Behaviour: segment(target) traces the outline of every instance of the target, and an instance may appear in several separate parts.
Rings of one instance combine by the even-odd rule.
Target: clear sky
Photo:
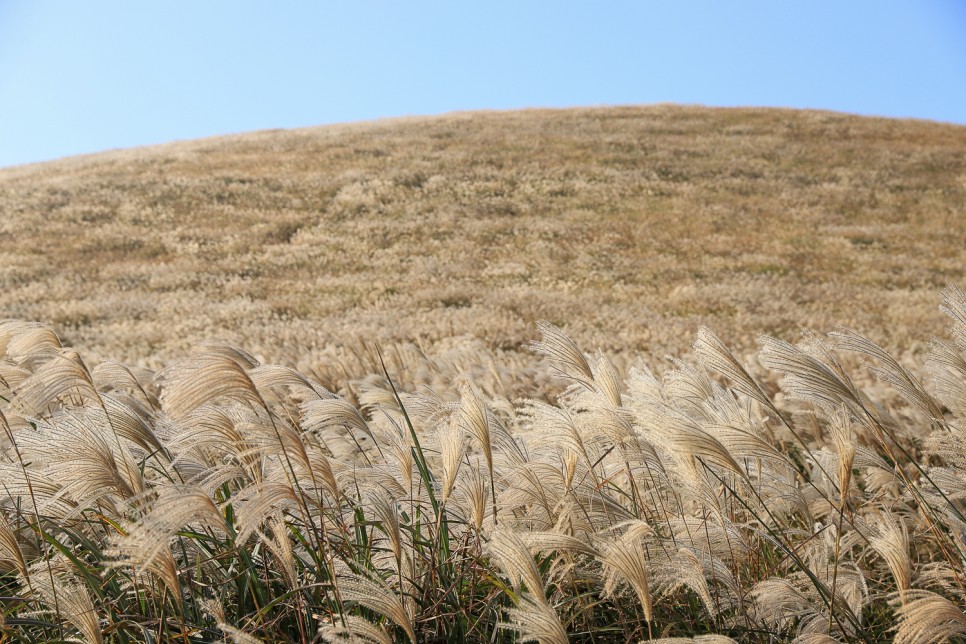
[[[820,108],[865,114],[912,117],[966,123],[966,0],[706,1],[590,1],[380,2],[360,0],[325,2],[214,0],[0,0],[0,167],[101,150],[228,133],[461,110],[655,103],[659,102]]]

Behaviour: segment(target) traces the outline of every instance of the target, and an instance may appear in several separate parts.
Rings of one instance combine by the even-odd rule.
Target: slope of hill
[[[800,325],[824,332],[839,324],[857,328],[893,349],[943,329],[937,293],[948,282],[962,284],[966,256],[966,127],[802,111],[655,106],[466,114],[249,134],[113,152],[0,171],[0,316],[49,322],[74,345],[98,355],[153,367],[184,354],[200,340],[217,337],[236,343],[264,358],[311,368],[364,343],[416,342],[430,353],[446,352],[457,335],[475,337],[482,348],[513,351],[536,335],[535,320],[556,322],[585,347],[657,356],[686,352],[696,327],[706,323],[737,350],[751,349],[759,332],[796,339]]]
[[[966,128],[803,112],[655,107],[465,115],[250,135],[117,152],[0,172],[0,641],[333,641],[606,642],[717,635],[703,642],[954,642],[966,632],[966,436],[966,294],[964,290]],[[712,332],[702,330],[687,361],[662,362],[649,353],[683,353],[702,322],[745,353],[759,332],[795,338],[800,324],[824,331],[842,322],[903,353],[910,371],[862,336],[841,332],[829,343],[762,338],[757,362],[733,355]],[[219,336],[300,371],[265,364],[241,349],[199,344]],[[951,340],[916,345],[942,330],[939,290]],[[156,373],[97,359],[96,354],[165,369]],[[521,352],[539,318],[564,326],[540,325],[541,341]],[[639,352],[656,371],[626,369]],[[878,383],[853,361],[874,362]],[[5,315],[54,323],[52,329]]]

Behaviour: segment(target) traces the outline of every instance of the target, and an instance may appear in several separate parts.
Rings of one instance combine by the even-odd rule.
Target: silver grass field
[[[189,357],[155,372],[110,361],[89,362],[45,326],[10,319],[0,325],[0,641],[176,642],[391,642],[496,641],[573,642],[950,642],[966,640],[966,294],[952,284],[935,297],[950,323],[945,337],[932,339],[914,370],[853,330],[807,336],[798,344],[762,335],[754,364],[739,359],[706,327],[697,331],[690,361],[673,360],[660,367],[639,361],[622,374],[605,351],[586,352],[556,326],[541,322],[530,347],[555,383],[553,396],[511,401],[470,378],[453,378],[446,388],[402,388],[413,365],[373,348],[379,367],[357,382],[350,400],[291,368],[261,363],[241,347],[200,343]]]

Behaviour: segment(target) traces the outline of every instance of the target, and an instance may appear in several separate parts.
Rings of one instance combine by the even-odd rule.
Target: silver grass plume
[[[356,603],[385,616],[403,629],[411,642],[416,643],[415,632],[409,615],[400,597],[379,578],[360,575],[343,566],[337,573],[339,591],[343,601]]]
[[[56,352],[63,346],[59,339],[52,329],[42,324],[17,320],[8,319],[0,321],[0,356],[19,357],[32,354]]]
[[[197,487],[189,485],[166,485],[155,489],[158,495],[143,516],[123,535],[116,538],[111,552],[115,567],[127,565],[134,566],[139,573],[146,570],[164,553],[170,555],[168,548],[170,539],[186,525],[197,523],[221,532],[225,532],[225,519],[209,495]]]
[[[228,399],[265,407],[265,402],[246,371],[254,365],[248,355],[232,348],[209,346],[207,350],[196,354],[184,361],[166,369],[159,374],[164,386],[161,399],[165,411],[174,418],[183,418],[204,404],[222,399]]]
[[[493,530],[487,547],[490,554],[510,580],[514,588],[519,590],[523,583],[535,600],[544,604],[547,603],[543,581],[542,577],[528,548],[517,532],[507,527],[501,526]]]
[[[105,392],[110,390],[117,391],[128,391],[139,397],[140,401],[154,410],[160,409],[160,403],[156,395],[148,390],[130,368],[116,361],[106,360],[96,365],[91,371],[92,379],[99,390]]]
[[[650,587],[648,557],[643,540],[630,535],[625,535],[599,543],[599,548],[601,553],[599,559],[604,566],[605,572],[604,593],[611,596],[623,585],[629,585],[635,593],[643,609],[646,621],[650,624],[653,620],[653,600]]]
[[[762,346],[760,358],[763,365],[784,375],[781,387],[793,397],[812,402],[832,413],[844,404],[849,408],[860,405],[854,387],[842,380],[836,370],[799,348],[784,341],[766,336],[760,336],[759,341]]]
[[[60,349],[47,355],[42,368],[36,368],[30,378],[15,390],[16,401],[22,412],[31,415],[44,415],[52,411],[54,406],[59,403],[69,403],[75,406],[83,406],[87,401],[100,405],[100,397],[94,385],[89,372],[77,352],[72,349]]]
[[[261,640],[227,623],[227,620],[223,605],[216,599],[202,600],[201,605],[202,610],[213,618],[219,630],[223,632],[233,644],[260,644]]]
[[[940,339],[934,339],[931,344],[930,350],[926,357],[926,364],[933,381],[933,386],[939,399],[960,418],[966,417],[966,359],[954,344]]]
[[[458,418],[464,430],[478,442],[483,452],[489,474],[494,522],[498,522],[493,453],[493,445],[491,435],[491,422],[490,415],[478,392],[466,383],[459,388],[461,398]]]
[[[757,401],[766,408],[773,409],[773,403],[758,384],[724,344],[711,330],[703,326],[698,329],[697,337],[693,345],[696,354],[705,366],[716,371],[727,378],[731,382],[734,389]]]
[[[4,516],[0,513],[0,570],[7,571],[14,571],[18,573],[25,579],[29,579],[28,567],[16,534]]]
[[[869,539],[869,544],[874,551],[881,556],[888,566],[898,588],[898,595],[901,602],[905,602],[906,597],[911,588],[912,572],[912,564],[909,554],[909,533],[901,518],[890,512],[881,512],[872,521],[873,530]]]
[[[48,608],[49,612],[55,612],[50,608],[56,605],[58,615],[66,620],[81,633],[85,641],[99,644],[103,640],[101,627],[98,615],[87,589],[77,578],[73,571],[73,564],[64,556],[58,555],[48,560],[38,562],[30,566],[30,589]]]
[[[940,309],[954,321],[949,329],[955,342],[961,350],[966,351],[966,293],[960,287],[950,284],[941,292],[942,302]]]
[[[847,329],[840,332],[831,333],[830,336],[836,340],[834,348],[856,352],[879,361],[881,366],[868,365],[869,369],[881,379],[892,385],[904,399],[927,415],[933,422],[944,424],[943,414],[938,404],[926,391],[920,382],[894,359],[889,353],[867,338]]]
[[[444,504],[450,497],[461,465],[464,452],[464,434],[462,426],[454,419],[450,422],[440,423],[438,427],[438,438],[442,470],[441,485],[441,500]]]
[[[897,611],[899,619],[894,641],[895,644],[938,644],[942,642],[961,641],[966,635],[966,616],[961,607],[945,597],[926,590],[913,590],[905,594]]]
[[[300,423],[304,431],[315,433],[332,452],[334,456],[348,457],[344,449],[336,446],[345,443],[347,438],[356,449],[358,454],[364,456],[376,442],[373,434],[367,422],[352,404],[341,398],[309,400],[299,406]]]
[[[544,339],[540,340],[529,345],[532,350],[546,357],[551,364],[565,377],[575,381],[590,390],[594,390],[594,374],[584,354],[574,342],[560,329],[549,322],[541,321],[536,324]]]
[[[516,607],[507,609],[508,621],[496,624],[498,629],[517,631],[520,642],[536,642],[540,644],[566,644],[569,640],[567,633],[556,612],[544,599],[524,592],[520,597]]]
[[[361,617],[350,615],[342,615],[335,623],[322,626],[319,630],[319,635],[323,641],[336,644],[340,643],[353,644],[393,644],[393,640],[382,626],[376,625]],[[341,624],[339,620],[345,620],[345,625]]]

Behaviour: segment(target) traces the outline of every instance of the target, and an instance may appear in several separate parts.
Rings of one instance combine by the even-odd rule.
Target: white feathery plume
[[[282,514],[278,512],[269,518],[266,523],[270,531],[270,536],[259,532],[259,539],[265,545],[275,558],[279,565],[285,584],[290,590],[294,590],[298,585],[298,579],[292,545],[288,532],[287,526]]]
[[[520,642],[537,642],[541,644],[567,644],[569,640],[567,633],[556,612],[546,601],[527,593],[523,593],[520,597],[517,606],[506,611],[509,622],[498,623],[497,628],[504,630],[512,630],[518,633]]]
[[[19,357],[32,354],[52,353],[62,348],[62,344],[54,331],[48,327],[38,323],[8,319],[0,321],[0,356]]]
[[[880,512],[872,521],[873,529],[869,538],[869,545],[881,556],[888,566],[899,590],[898,593],[900,600],[904,601],[906,594],[911,590],[912,570],[912,564],[909,554],[909,536],[907,528],[902,521],[901,516],[891,512]]]
[[[894,640],[894,644],[938,644],[942,642],[959,641],[966,637],[966,616],[961,607],[949,599],[927,590],[913,590],[905,593],[897,610],[899,620]]]
[[[698,331],[697,337],[693,345],[696,354],[705,366],[716,371],[727,378],[731,382],[734,389],[757,401],[766,408],[773,409],[773,403],[757,383],[718,337],[707,327],[701,326]]]
[[[576,344],[560,329],[549,322],[542,321],[536,324],[544,339],[534,342],[529,347],[534,351],[546,357],[553,366],[559,370],[562,375],[581,384],[589,390],[594,390],[593,384],[594,376],[591,368],[585,356]]]
[[[954,340],[961,350],[966,351],[966,293],[958,286],[951,284],[941,292],[942,302],[940,309],[953,320],[950,330]]]
[[[619,376],[616,368],[611,360],[602,351],[598,351],[591,365],[594,376],[594,382],[597,394],[606,402],[614,407],[618,408],[622,406],[621,388]]]
[[[149,392],[130,368],[116,361],[106,360],[96,365],[91,371],[92,378],[97,388],[103,392],[110,390],[118,392],[125,391],[132,392],[139,397],[140,402],[155,410],[160,409],[160,404],[156,396]]]
[[[650,587],[648,557],[643,540],[626,535],[601,542],[599,546],[600,553],[599,560],[604,565],[605,573],[604,594],[613,595],[617,589],[626,584],[630,586],[636,594],[644,612],[645,620],[649,623],[653,621],[653,600]]]
[[[943,414],[938,404],[926,391],[920,382],[894,359],[888,352],[867,338],[851,330],[846,330],[829,334],[837,341],[833,348],[852,351],[872,358],[880,362],[882,366],[866,366],[881,379],[892,385],[906,401],[922,411],[932,420],[939,423],[944,423]]]
[[[283,510],[300,511],[299,499],[295,491],[288,482],[282,482],[268,480],[252,484],[244,488],[233,497],[233,506],[235,510],[238,524],[236,541],[241,545],[263,525],[273,513]]]
[[[29,582],[29,588],[46,606],[48,611],[53,612],[56,605],[60,617],[64,618],[81,633],[85,641],[95,643],[103,642],[103,637],[99,618],[88,591],[72,571],[73,564],[65,557],[58,555],[48,560],[36,562],[30,566]]]
[[[247,372],[252,365],[245,355],[233,349],[222,347],[209,347],[206,351],[196,354],[184,361],[162,371],[159,375],[164,384],[161,400],[165,412],[175,418],[181,419],[206,403],[227,399],[264,407],[264,401]]]
[[[13,529],[2,514],[0,514],[0,570],[8,571],[12,570],[17,572],[26,579],[29,578],[26,561],[22,552],[19,541]]]
[[[339,591],[343,601],[355,602],[388,618],[403,629],[411,642],[416,643],[415,632],[409,615],[400,597],[380,579],[361,576],[343,567],[337,573]]]
[[[522,582],[536,600],[546,604],[545,590],[542,577],[526,545],[519,535],[512,529],[501,525],[493,531],[487,547],[490,554],[510,580],[514,588],[519,590]]]
[[[115,560],[113,566],[133,565],[140,572],[145,571],[164,553],[170,554],[168,548],[169,540],[186,525],[197,523],[220,532],[225,532],[225,519],[209,495],[197,486],[172,484],[156,488],[158,495],[138,522],[131,526],[127,533],[116,538],[111,552]]]
[[[445,503],[450,497],[461,465],[464,452],[464,435],[462,427],[456,422],[446,422],[438,424],[438,438],[440,450],[440,457],[443,473],[441,480],[441,501]]]
[[[366,448],[374,444],[375,439],[367,422],[352,404],[341,398],[332,398],[328,399],[313,399],[299,405],[300,418],[299,422],[304,431],[316,433],[327,446],[335,439],[350,439],[360,453],[365,453]],[[357,437],[356,432],[362,434]]]
[[[235,644],[260,644],[262,641],[227,623],[227,620],[223,606],[217,599],[211,599],[200,601],[202,610],[213,618],[218,628]]]
[[[927,368],[933,380],[933,387],[939,399],[960,418],[966,416],[966,360],[954,344],[937,338],[931,342],[930,350],[926,357]]]
[[[393,644],[393,640],[382,626],[374,624],[361,617],[350,615],[342,615],[335,623],[322,626],[319,630],[319,635],[323,641],[337,644],[344,642],[348,644]],[[344,620],[345,626],[339,621]]]
[[[760,357],[761,363],[768,368],[783,374],[782,388],[794,397],[815,403],[820,407],[831,412],[838,410],[844,404],[851,408],[859,403],[854,388],[840,378],[836,370],[799,348],[784,341],[766,336],[760,336],[759,341],[762,346]]]
[[[32,375],[15,390],[16,403],[25,414],[40,416],[46,415],[56,403],[70,402],[79,407],[88,401],[100,405],[100,397],[94,385],[89,372],[77,352],[72,349],[60,349],[47,355],[42,367],[35,369]]]

